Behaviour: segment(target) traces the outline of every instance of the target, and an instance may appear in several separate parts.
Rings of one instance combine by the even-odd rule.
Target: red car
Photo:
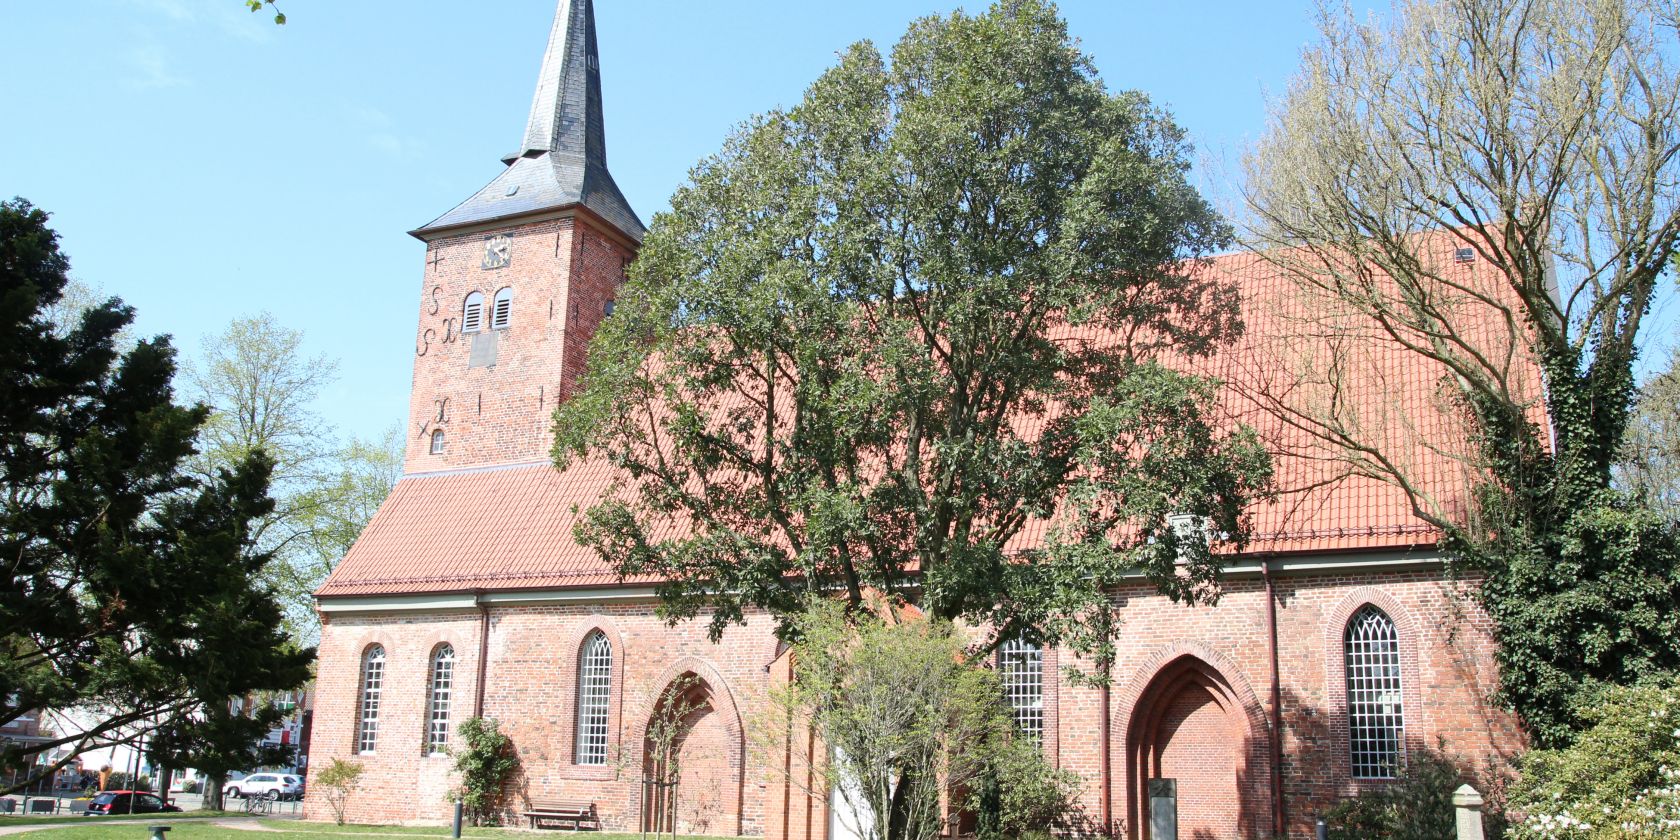
[[[164,803],[162,799],[152,793],[126,790],[110,790],[99,793],[89,804],[84,812],[86,816],[125,814],[136,814],[170,812],[180,812],[180,807]]]

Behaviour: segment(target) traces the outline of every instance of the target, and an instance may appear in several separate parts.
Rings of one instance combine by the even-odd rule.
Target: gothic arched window
[[[375,644],[366,649],[362,662],[362,675],[359,708],[357,722],[356,752],[362,754],[372,753],[375,749],[386,654],[382,646]]]
[[[424,755],[436,755],[445,752],[449,737],[455,654],[452,646],[446,643],[436,648],[432,658],[427,724]]]
[[[446,438],[443,430],[435,430],[431,433],[430,440],[430,454],[436,455],[445,453]]]
[[[1019,730],[1030,737],[1037,738],[1041,736],[1044,722],[1043,697],[1043,654],[1039,647],[1023,637],[1018,636],[1005,642],[998,650],[998,665],[1005,696],[1011,708],[1013,718]]]
[[[1368,604],[1359,609],[1349,621],[1345,634],[1345,667],[1352,775],[1356,778],[1382,779],[1395,778],[1400,763],[1404,731],[1400,655],[1397,629],[1391,618],[1380,609]]]
[[[596,630],[588,636],[581,647],[579,656],[575,762],[580,765],[605,765],[607,756],[612,657],[611,644],[603,632]]]
[[[483,319],[484,297],[481,292],[475,291],[468,294],[464,303],[460,331],[464,334],[481,332],[483,326]]]

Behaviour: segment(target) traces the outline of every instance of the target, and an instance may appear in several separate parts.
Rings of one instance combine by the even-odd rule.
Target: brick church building
[[[585,460],[560,473],[549,461],[551,413],[579,377],[588,341],[605,316],[645,228],[608,172],[596,35],[591,0],[560,0],[523,139],[488,186],[412,234],[424,243],[404,476],[317,596],[322,625],[311,774],[338,758],[355,758],[366,767],[348,815],[360,822],[443,822],[449,811],[450,747],[460,721],[477,714],[498,720],[519,751],[513,810],[551,799],[593,803],[605,828],[637,832],[653,820],[641,785],[654,700],[677,679],[694,678],[692,728],[684,738],[679,831],[793,840],[846,840],[853,832],[823,798],[811,796],[750,733],[768,687],[789,673],[769,616],[755,613],[713,645],[700,622],[668,626],[656,616],[651,587],[621,582],[601,559],[572,540],[574,520],[609,484],[610,466]],[[1051,763],[1080,773],[1086,822],[1128,838],[1148,837],[1149,780],[1175,779],[1180,837],[1310,837],[1312,821],[1338,799],[1387,784],[1408,752],[1438,746],[1471,769],[1487,767],[1522,746],[1517,724],[1488,701],[1497,683],[1489,621],[1436,550],[1437,533],[1415,518],[1399,490],[1358,476],[1326,480],[1335,465],[1301,454],[1311,441],[1246,403],[1234,387],[1226,402],[1274,444],[1282,499],[1254,509],[1254,541],[1230,562],[1224,597],[1216,607],[1174,605],[1141,580],[1112,594],[1123,607],[1120,647],[1107,689],[1070,684],[1055,651],[1012,642],[998,662],[1019,724],[1035,734]],[[1229,381],[1288,378],[1276,349],[1312,343],[1288,332],[1293,287],[1250,254],[1213,261],[1241,290],[1247,334],[1213,361],[1211,372]],[[1452,435],[1434,397],[1438,375],[1373,338],[1346,359],[1370,403],[1399,408],[1423,434]],[[1454,497],[1453,472],[1434,470],[1442,497]],[[305,805],[310,817],[328,817],[318,796]]]

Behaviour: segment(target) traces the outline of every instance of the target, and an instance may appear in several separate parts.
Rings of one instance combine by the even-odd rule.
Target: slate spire
[[[502,158],[508,168],[477,194],[412,234],[425,240],[445,229],[578,205],[582,205],[634,241],[640,241],[646,229],[607,170],[600,69],[592,0],[559,0],[521,145],[518,151]]]
[[[551,32],[519,155],[547,151],[552,153],[580,155],[590,163],[605,167],[606,161],[599,64],[592,0],[560,0]]]

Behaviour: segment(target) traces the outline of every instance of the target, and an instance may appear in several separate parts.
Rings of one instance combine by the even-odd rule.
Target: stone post
[[[1468,784],[1463,784],[1454,793],[1452,799],[1456,814],[1456,840],[1484,840],[1484,830],[1482,812],[1484,800],[1477,790]]]

